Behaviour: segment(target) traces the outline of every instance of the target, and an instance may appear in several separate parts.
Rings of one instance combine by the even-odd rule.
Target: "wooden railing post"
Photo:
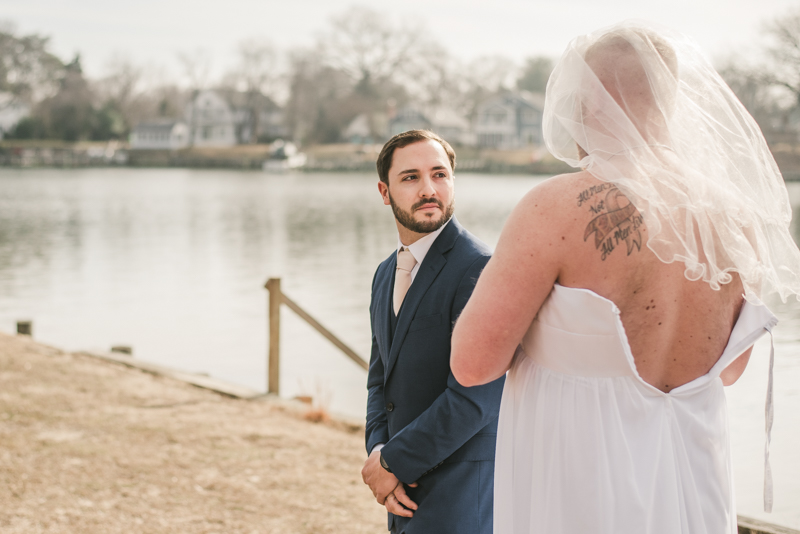
[[[17,321],[17,334],[22,335],[32,336],[32,321]]]
[[[269,278],[264,286],[269,292],[269,342],[268,365],[268,393],[279,395],[280,391],[280,315],[281,305],[285,304],[301,318],[331,342],[353,361],[365,370],[369,370],[369,363],[339,339],[281,291],[281,278]]]
[[[280,395],[280,313],[282,300],[281,283],[281,278],[269,278],[265,286],[269,293],[269,342],[268,365],[268,393],[272,393],[276,395]]]

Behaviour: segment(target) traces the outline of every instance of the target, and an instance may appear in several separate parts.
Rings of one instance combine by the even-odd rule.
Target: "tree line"
[[[79,55],[66,62],[51,53],[47,36],[18,34],[10,24],[0,28],[0,91],[29,106],[32,112],[4,136],[19,139],[59,139],[67,141],[125,139],[137,122],[158,118],[181,118],[188,101],[201,89],[216,88],[241,91],[256,118],[265,95],[282,105],[286,129],[293,140],[301,145],[342,141],[342,131],[358,114],[374,115],[412,103],[423,108],[449,107],[471,120],[480,102],[497,92],[512,89],[543,93],[554,63],[550,57],[532,55],[520,65],[504,56],[487,56],[467,61],[459,60],[418,23],[394,22],[370,8],[355,6],[331,18],[312,46],[285,50],[264,39],[247,39],[238,45],[235,64],[219,79],[211,79],[211,57],[203,51],[179,54],[182,81],[154,73],[120,56],[111,59],[103,76],[91,80],[84,75]],[[731,59],[719,67],[722,75],[770,138],[787,131],[800,104],[800,9],[767,23],[763,30],[770,43],[763,51],[763,61],[752,67]]]
[[[800,127],[800,47],[800,8],[767,22],[761,27],[766,43],[761,51],[761,60],[756,64],[748,64],[735,57],[727,59],[719,69],[722,76],[742,103],[755,118],[770,143],[789,142],[796,145]]]

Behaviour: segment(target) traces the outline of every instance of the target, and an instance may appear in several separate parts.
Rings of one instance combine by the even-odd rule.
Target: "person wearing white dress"
[[[454,330],[450,365],[456,379],[465,386],[484,384],[508,372],[500,413],[496,459],[494,533],[619,534],[733,533],[737,532],[724,387],[735,382],[745,369],[754,342],[778,322],[761,301],[773,292],[783,299],[800,294],[800,254],[788,231],[791,214],[786,187],[757,125],[694,44],[682,35],[641,22],[626,22],[573,40],[556,66],[547,86],[543,127],[548,150],[580,171],[545,180],[521,200],[507,221],[496,248]],[[765,507],[772,506],[770,480],[765,481]]]

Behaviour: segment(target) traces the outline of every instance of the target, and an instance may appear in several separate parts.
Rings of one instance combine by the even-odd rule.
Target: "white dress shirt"
[[[435,231],[428,234],[418,240],[412,244],[406,247],[412,254],[417,262],[411,272],[411,279],[412,285],[420,266],[432,245],[435,240],[449,223],[449,219],[445,224]],[[398,241],[397,254],[405,246],[400,239],[398,234]]]
[[[420,266],[432,245],[435,240],[444,229],[450,221],[448,220],[445,224],[435,231],[428,234],[407,247],[414,257],[417,262],[411,272],[411,279],[412,285]],[[373,447],[372,452],[379,451],[383,448],[384,443],[378,443]],[[405,246],[400,239],[398,234],[398,241],[397,254]]]

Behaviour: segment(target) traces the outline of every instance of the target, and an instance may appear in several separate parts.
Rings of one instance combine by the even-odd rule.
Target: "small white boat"
[[[282,172],[288,170],[301,168],[306,164],[307,158],[305,154],[298,151],[296,146],[291,142],[286,142],[279,139],[271,144],[269,158],[265,160],[262,166],[263,170],[274,172]]]

